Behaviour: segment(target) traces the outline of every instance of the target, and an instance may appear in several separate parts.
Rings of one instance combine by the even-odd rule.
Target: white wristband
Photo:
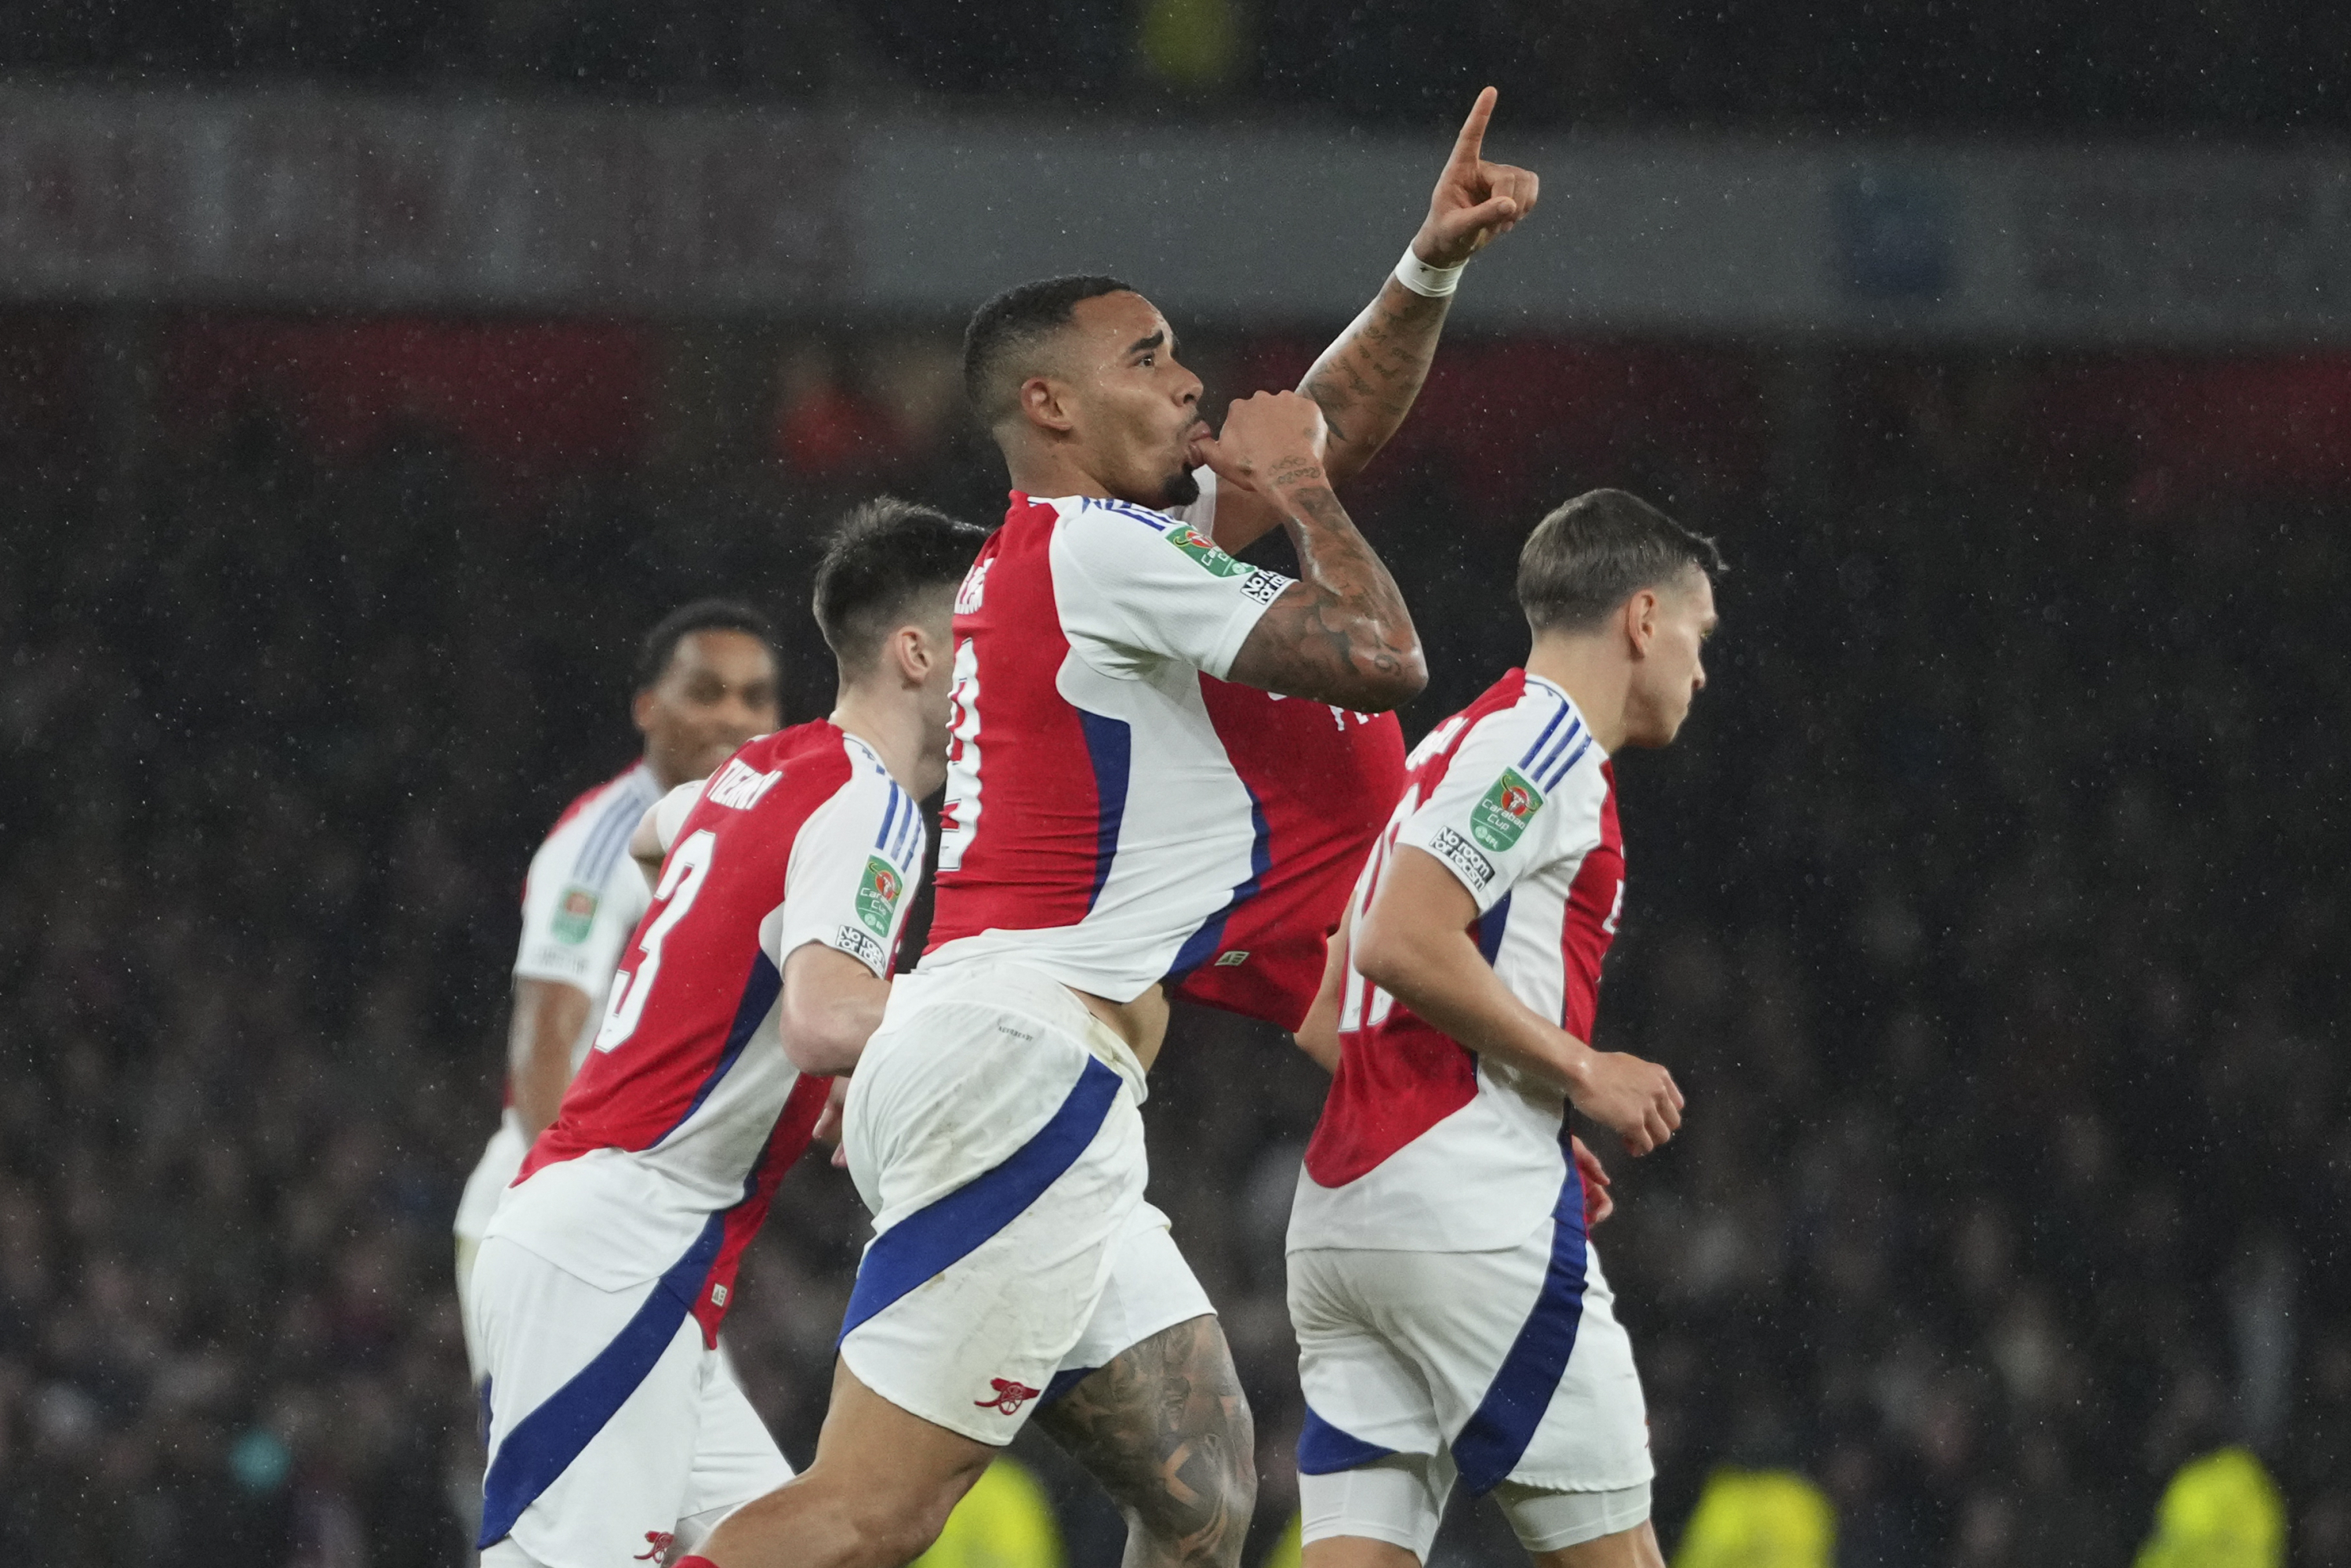
[[[1394,273],[1396,280],[1409,290],[1427,298],[1446,298],[1455,293],[1467,262],[1448,267],[1435,267],[1421,261],[1408,245]]]

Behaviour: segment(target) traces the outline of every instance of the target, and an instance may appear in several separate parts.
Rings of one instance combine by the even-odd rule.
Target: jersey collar
[[[1602,762],[1609,761],[1610,752],[1599,743],[1587,716],[1583,715],[1570,694],[1556,683],[1520,667],[1520,673],[1527,685],[1555,695],[1564,703],[1569,713],[1591,737],[1592,749]]]

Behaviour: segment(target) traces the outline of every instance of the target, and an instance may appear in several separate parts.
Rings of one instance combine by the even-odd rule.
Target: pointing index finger
[[[1458,134],[1450,162],[1474,163],[1479,159],[1483,136],[1498,97],[1497,89],[1489,85],[1481,90]]]

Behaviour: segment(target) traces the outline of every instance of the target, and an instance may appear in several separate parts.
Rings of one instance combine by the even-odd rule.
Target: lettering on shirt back
[[[738,810],[749,810],[780,779],[780,770],[761,773],[737,758],[730,758],[726,768],[707,789],[706,798],[715,804]]]

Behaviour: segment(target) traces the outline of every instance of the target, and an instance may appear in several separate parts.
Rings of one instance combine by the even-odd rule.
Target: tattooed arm
[[[1229,679],[1268,691],[1363,711],[1385,711],[1416,695],[1426,685],[1426,666],[1417,634],[1394,579],[1354,527],[1331,488],[1322,461],[1323,423],[1318,406],[1296,392],[1261,392],[1232,404],[1221,434],[1203,447],[1208,462],[1229,486],[1259,497],[1292,537],[1302,574],[1266,608],[1231,663]]]
[[[1318,359],[1297,389],[1322,407],[1328,429],[1325,473],[1333,485],[1343,484],[1361,471],[1403,423],[1426,381],[1451,301],[1418,294],[1390,277],[1369,305]],[[1413,254],[1431,267],[1460,266],[1532,212],[1539,197],[1540,180],[1532,172],[1481,160],[1482,139],[1496,99],[1493,89],[1481,92],[1436,184],[1426,216],[1412,242]],[[1285,519],[1260,496],[1245,495],[1220,501],[1214,532],[1218,544],[1228,550],[1241,549]]]

